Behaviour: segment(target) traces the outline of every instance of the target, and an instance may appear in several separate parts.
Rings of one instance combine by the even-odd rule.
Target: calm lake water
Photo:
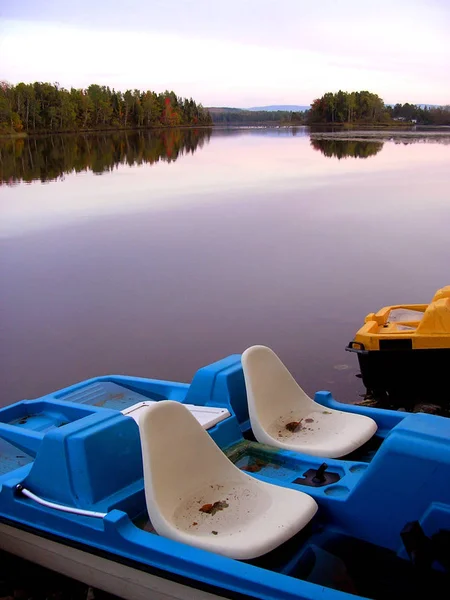
[[[393,302],[429,302],[437,288],[450,283],[450,136],[420,136],[361,133],[311,136],[305,128],[295,129],[197,130],[75,136],[55,136],[0,143],[0,238],[1,314],[0,375],[2,383],[1,404],[38,396],[89,377],[113,372],[188,382],[199,367],[254,344],[267,344],[277,352],[308,392],[329,388],[339,400],[355,402],[363,392],[355,356],[343,350],[368,313]]]

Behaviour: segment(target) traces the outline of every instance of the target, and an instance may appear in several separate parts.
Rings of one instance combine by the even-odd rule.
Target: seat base
[[[267,427],[266,435],[259,434],[259,442],[312,455],[330,458],[337,458],[348,454],[364,444],[375,434],[377,427],[376,422],[365,416],[333,410],[317,405],[317,410],[312,410],[302,417],[299,416],[299,411],[292,410],[286,415],[280,417]]]
[[[240,560],[258,557],[274,549],[305,527],[317,511],[317,505],[314,499],[305,493],[262,482],[248,476],[231,481],[227,479],[219,483],[208,484],[183,500],[176,509],[167,535],[183,542]]]

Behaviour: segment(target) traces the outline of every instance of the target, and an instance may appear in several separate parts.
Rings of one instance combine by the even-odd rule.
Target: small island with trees
[[[309,124],[325,124],[371,126],[401,124],[417,124],[443,126],[441,125],[450,125],[450,106],[439,107],[433,106],[427,107],[409,104],[386,105],[378,95],[367,91],[351,92],[340,91],[336,93],[326,93],[320,98],[313,101],[310,109],[305,116],[305,121]]]

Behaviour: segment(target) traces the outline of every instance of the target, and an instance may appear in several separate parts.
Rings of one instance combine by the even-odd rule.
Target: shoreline
[[[450,128],[441,130],[432,129],[428,130],[400,130],[396,129],[380,130],[359,130],[349,131],[345,130],[335,131],[311,131],[310,134],[311,139],[330,139],[350,141],[388,141],[394,139],[413,139],[417,140],[436,139],[446,139],[450,137]]]
[[[394,122],[376,123],[372,124],[368,123],[348,123],[350,122],[340,123],[333,122],[325,123],[309,123],[308,126],[311,127],[336,127],[340,129],[346,129],[350,130],[355,129],[361,130],[366,128],[369,129],[383,129],[390,128],[407,129],[418,125],[410,122],[402,122],[392,121]]]
[[[91,134],[102,133],[138,132],[149,131],[168,131],[182,129],[212,129],[215,125],[187,125],[169,126],[159,125],[161,126],[145,127],[127,127],[111,128],[81,129],[59,130],[49,130],[25,132],[0,133],[0,140],[5,139],[21,139],[57,135]]]
[[[420,138],[424,135],[450,135],[450,126],[422,125],[415,125],[390,123],[374,125],[363,124],[350,126],[342,123],[319,124],[281,123],[260,123],[243,123],[203,125],[182,125],[174,127],[162,126],[153,127],[109,128],[51,131],[0,133],[0,141],[41,138],[49,136],[107,134],[143,132],[157,132],[179,130],[190,130],[194,129],[206,130],[245,129],[259,128],[288,129],[304,127],[309,129],[311,137],[317,137],[335,135],[336,137],[357,135],[364,132],[369,136],[377,132],[383,136],[391,132],[406,135],[416,135]]]

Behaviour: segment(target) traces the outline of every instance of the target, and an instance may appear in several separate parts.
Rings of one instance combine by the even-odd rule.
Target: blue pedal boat
[[[340,600],[356,598],[438,597],[449,584],[450,546],[450,419],[428,414],[412,414],[340,404],[327,392],[316,392],[313,407],[319,421],[339,412],[341,430],[352,417],[361,416],[376,424],[370,438],[343,456],[323,457],[326,445],[289,447],[286,430],[298,436],[320,436],[312,416],[289,422],[289,429],[272,432],[273,442],[257,399],[283,371],[279,365],[261,363],[264,380],[259,388],[247,354],[231,356],[198,370],[190,384],[121,376],[96,377],[35,400],[24,400],[0,410],[0,548],[126,599],[170,599],[255,598],[269,600]],[[244,509],[225,519],[233,507],[231,492],[212,482],[210,499],[206,493],[190,509],[183,532],[180,519],[166,535],[154,503],[161,503],[163,514],[174,488],[199,480],[208,485],[207,470],[218,476],[228,469],[232,477],[246,476],[244,488],[271,491],[262,500],[245,500]],[[291,509],[300,516],[288,534],[280,533]],[[248,534],[233,538],[238,528],[248,527]],[[251,521],[255,510],[259,510],[260,521]],[[187,492],[180,491],[179,502],[185,502]],[[266,443],[255,441],[267,434]],[[325,442],[333,435],[326,429]],[[285,391],[294,392],[287,381]],[[235,550],[245,546],[242,556]],[[210,461],[218,446],[221,451]]]

